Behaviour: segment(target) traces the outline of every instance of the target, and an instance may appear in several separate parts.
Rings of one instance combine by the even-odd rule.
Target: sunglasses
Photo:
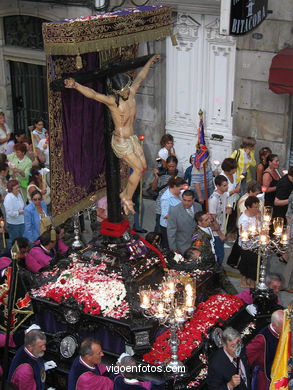
[[[33,198],[32,200],[34,201],[41,200],[41,198]]]

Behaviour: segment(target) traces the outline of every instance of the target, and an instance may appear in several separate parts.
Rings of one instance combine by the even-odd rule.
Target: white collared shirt
[[[93,367],[88,364],[83,360],[81,356],[80,355],[80,359],[79,357],[81,363],[91,370],[95,370],[95,367]]]
[[[19,214],[19,210],[24,210],[24,202],[22,197],[20,193],[16,195],[15,195],[11,192],[9,192],[5,197],[4,201],[4,205],[6,216],[6,222],[10,224],[18,225],[24,223],[24,214]]]
[[[31,358],[36,359],[38,358],[30,352],[25,346],[24,349],[24,350]]]
[[[240,370],[242,380],[245,382],[245,383],[247,387],[247,380],[246,371],[243,363],[240,357],[239,358],[239,372]],[[234,360],[234,359],[223,347],[223,350],[227,356],[230,361],[235,367],[236,368]],[[227,383],[227,388],[230,390],[231,390],[228,384]]]

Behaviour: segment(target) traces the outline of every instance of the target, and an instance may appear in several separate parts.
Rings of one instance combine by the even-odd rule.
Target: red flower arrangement
[[[210,296],[208,300],[199,304],[194,314],[193,318],[186,322],[181,330],[177,332],[180,343],[178,349],[178,354],[179,360],[183,361],[191,356],[192,352],[199,346],[202,341],[203,336],[207,337],[209,328],[213,326],[220,319],[224,321],[228,320],[235,312],[237,312],[244,303],[240,298],[227,294],[215,294],[217,295]],[[171,358],[171,350],[169,344],[170,330],[167,330],[156,339],[153,345],[152,350],[143,356],[143,360],[148,363],[158,365],[169,362]]]
[[[82,308],[84,312],[94,315],[101,315],[116,318],[123,318],[127,316],[129,311],[129,304],[125,301],[126,294],[126,290],[120,273],[112,272],[108,274],[106,264],[102,263],[98,265],[72,262],[69,267],[60,274],[55,282],[50,282],[41,286],[40,288],[31,291],[32,296],[51,299],[59,303],[65,301],[69,298],[74,298]],[[56,271],[47,272],[47,276],[55,275]]]

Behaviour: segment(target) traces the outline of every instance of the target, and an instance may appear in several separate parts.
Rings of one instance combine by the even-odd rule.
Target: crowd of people
[[[59,236],[63,234],[63,227],[58,227],[56,231],[52,226],[52,219],[50,213],[50,205],[51,201],[50,194],[49,177],[47,176],[49,163],[49,147],[48,132],[45,128],[44,120],[36,120],[29,136],[22,134],[13,134],[6,123],[4,113],[0,111],[0,142],[1,146],[0,161],[0,201],[1,233],[3,237],[1,241],[2,258],[9,257],[10,248],[14,242],[21,239],[26,240],[26,246],[28,253],[24,264],[31,272],[37,272],[41,269],[48,266],[53,256],[47,256],[51,249],[56,247],[56,251],[60,252]],[[44,256],[38,255],[36,260],[34,260],[36,250],[44,252]],[[63,254],[68,248],[64,243],[61,250]]]
[[[176,251],[182,254],[186,262],[203,269],[212,269],[222,289],[231,294],[237,294],[237,290],[229,281],[222,266],[225,254],[224,245],[229,240],[234,242],[227,263],[230,267],[238,268],[242,276],[242,288],[254,287],[257,276],[257,256],[242,245],[239,229],[253,221],[259,224],[262,207],[269,206],[273,207],[273,216],[283,217],[289,226],[292,222],[293,208],[293,166],[282,176],[279,172],[279,157],[266,147],[259,150],[259,162],[257,166],[254,154],[255,140],[251,137],[244,138],[241,147],[222,161],[221,172],[213,172],[210,163],[206,162],[206,169],[195,165],[196,154],[190,155],[190,166],[183,172],[175,152],[173,136],[165,134],[162,138],[150,190],[155,201],[154,239],[159,249]],[[53,227],[50,212],[50,187],[42,169],[49,165],[49,154],[48,133],[42,120],[37,120],[33,127],[30,138],[23,134],[13,136],[5,122],[4,114],[0,113],[0,207],[2,222],[1,227],[5,245],[0,260],[0,271],[8,267],[11,261],[11,246],[16,241],[21,251],[22,265],[32,273],[42,272],[53,266],[58,255],[65,256],[70,248],[63,242],[64,227]],[[69,389],[90,389],[103,382],[104,389],[151,388],[160,388],[158,384],[141,382],[134,376],[110,374],[100,362],[103,355],[101,342],[86,338],[81,344],[80,353],[73,363],[69,378]],[[255,364],[254,348],[259,347],[260,341],[248,348],[240,365],[243,375],[233,373],[234,350],[240,336],[235,330],[228,328],[223,334],[224,346],[209,366],[209,388],[249,388],[249,367]],[[46,336],[39,330],[31,330],[25,335],[24,346],[17,353],[10,368],[9,377],[21,390],[27,388],[43,389],[45,365],[42,358],[46,346]],[[102,221],[107,218],[107,198],[103,197],[97,203],[96,218],[91,225],[93,232],[98,232]],[[133,227],[138,233],[145,233],[142,224],[143,213],[137,189],[132,198],[136,214]],[[279,303],[278,293],[282,282],[277,275],[269,275],[265,283],[274,290]],[[253,302],[249,288],[239,295],[247,305]],[[117,365],[137,365],[132,357],[126,356]],[[272,317],[271,328],[278,334],[277,323],[281,317],[280,313]],[[291,266],[285,254],[279,261],[288,262],[289,275],[285,281],[290,290]],[[256,170],[255,180],[252,170],[255,166]],[[138,219],[138,208],[141,214]]]
[[[231,390],[235,388],[242,390],[250,389],[257,390],[270,390],[271,372],[284,320],[284,310],[277,310],[271,314],[271,323],[260,330],[254,338],[244,348],[241,342],[242,338],[240,333],[231,327],[224,329],[221,340],[222,346],[213,352],[209,358],[207,380],[209,390],[227,389]],[[165,388],[165,381],[143,380],[141,366],[133,357],[126,353],[122,354],[114,365],[108,366],[102,364],[103,351],[101,342],[93,338],[84,338],[80,345],[79,352],[72,363],[68,378],[68,390],[89,390],[93,389],[106,390],[122,390],[133,389],[142,390],[146,389],[159,390]],[[57,366],[54,361],[45,362],[44,357],[47,342],[45,333],[37,325],[33,325],[25,331],[24,344],[17,351],[10,365],[8,376],[9,381],[19,390],[25,390],[30,389],[41,390],[45,388],[46,376],[46,371]],[[10,344],[15,345],[11,339]],[[0,337],[0,345],[3,340]]]
[[[199,236],[193,234],[197,224],[195,217],[197,211],[206,211],[208,219],[213,226],[207,226],[210,246],[217,263],[221,266],[223,262],[225,253],[224,249],[228,242],[234,242],[226,264],[234,268],[238,268],[242,276],[241,287],[254,287],[257,276],[257,255],[246,247],[239,236],[239,230],[247,228],[252,222],[260,228],[261,214],[265,206],[270,206],[272,210],[272,217],[284,217],[284,225],[291,226],[293,205],[291,193],[293,188],[293,167],[289,167],[288,171],[281,175],[278,169],[280,158],[267,147],[261,148],[259,152],[259,162],[257,166],[255,155],[256,140],[252,137],[244,137],[239,149],[234,150],[232,154],[223,160],[221,166],[221,171],[212,171],[209,162],[206,163],[206,175],[204,179],[204,169],[195,165],[196,154],[190,156],[190,165],[184,173],[180,170],[174,147],[174,138],[169,134],[165,134],[161,140],[161,148],[158,153],[157,166],[154,171],[154,177],[151,186],[156,202],[155,208],[156,216],[154,231],[161,235],[161,248],[179,251],[183,256],[185,251],[194,246],[195,238],[200,249]],[[290,279],[292,271],[291,262],[288,262],[288,254],[277,257],[280,261],[287,264],[285,281],[284,285],[290,293],[292,287]],[[208,196],[208,203],[205,202],[206,192]]]

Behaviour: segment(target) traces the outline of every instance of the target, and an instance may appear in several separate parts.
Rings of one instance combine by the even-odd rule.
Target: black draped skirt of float
[[[239,269],[240,273],[247,278],[251,279],[255,281],[256,280],[257,270],[257,260],[258,256],[257,253],[255,253],[249,250],[245,250],[241,247],[241,257],[238,269]]]

